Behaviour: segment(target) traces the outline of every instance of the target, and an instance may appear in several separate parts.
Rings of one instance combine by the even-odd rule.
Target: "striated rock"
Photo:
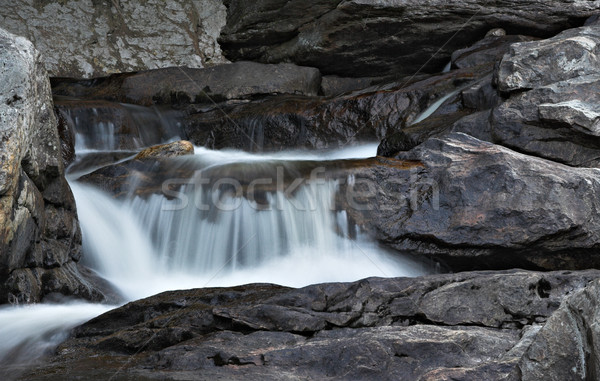
[[[559,310],[554,313],[538,334],[520,362],[519,367],[523,381],[544,380],[552,381],[565,380],[581,380],[596,379],[600,373],[600,359],[599,352],[600,332],[597,325],[600,314],[599,298],[600,294],[600,281],[596,280],[583,289],[579,290],[564,301]]]
[[[134,159],[141,160],[151,158],[166,158],[190,155],[194,155],[194,146],[189,142],[184,140],[150,147],[143,150],[136,155]]]
[[[238,62],[233,64],[221,65],[203,69],[192,69],[184,67],[175,67],[131,73],[113,75],[109,77],[78,81],[58,79],[53,82],[53,94],[88,99],[101,99],[148,106],[154,104],[193,103],[212,103],[233,99],[243,99],[261,95],[277,94],[318,95],[321,79],[320,72],[314,68],[297,66],[292,64],[269,65],[251,62]]]
[[[98,301],[103,299],[103,295],[81,275],[76,265],[81,255],[81,235],[76,214],[75,202],[68,184],[65,179],[56,119],[53,110],[49,82],[41,57],[30,42],[0,29],[0,153],[0,303],[27,303],[40,301],[45,295],[55,292],[67,294]]]
[[[323,74],[356,77],[395,75],[411,75],[420,71],[429,73],[441,71],[453,51],[473,43],[482,38],[492,28],[504,28],[508,34],[525,34],[543,37],[549,37],[567,28],[583,25],[585,19],[600,10],[600,5],[595,2],[585,1],[566,2],[555,0],[541,2],[532,0],[502,1],[487,3],[477,0],[446,1],[438,0],[425,2],[381,0],[377,1],[353,0],[349,1],[307,0],[284,1],[280,0],[227,0],[227,21],[218,40],[226,57],[232,60],[253,60],[263,62],[290,62],[319,68]]]
[[[595,169],[578,169],[521,154],[500,146],[480,141],[461,133],[452,133],[443,138],[432,138],[410,151],[398,154],[396,158],[421,164],[404,170],[392,165],[356,168],[353,181],[340,189],[340,200],[353,220],[381,241],[401,251],[432,256],[447,263],[453,269],[526,267],[548,269],[577,269],[598,266],[600,262],[598,255],[598,195],[600,191],[599,172]]]
[[[103,76],[118,72],[125,72],[173,66],[202,67],[226,62],[216,40],[225,21],[225,8],[220,0],[183,0],[171,1],[167,4],[161,0],[151,0],[142,2],[73,0],[66,1],[58,0],[39,1],[35,0],[17,0],[4,3],[0,10],[1,26],[11,32],[29,38],[44,55],[44,63],[51,76],[83,78]]]
[[[589,26],[564,31],[556,36],[543,41],[524,42],[511,45],[509,52],[500,63],[497,73],[497,79],[498,89],[503,92],[532,89],[558,82],[594,74],[600,74],[600,28],[596,26]]]
[[[419,278],[368,279],[352,283],[320,284],[297,289],[261,284],[219,289],[201,289],[169,292],[131,303],[95,318],[75,330],[73,337],[61,345],[49,361],[24,375],[21,379],[36,380],[57,379],[68,373],[69,377],[179,379],[215,378],[255,380],[308,378],[323,379],[440,380],[461,375],[467,379],[519,379],[514,377],[519,361],[535,337],[540,327],[557,309],[566,296],[584,288],[588,282],[600,275],[597,271],[539,273],[514,270],[502,272],[479,272],[428,276]]]

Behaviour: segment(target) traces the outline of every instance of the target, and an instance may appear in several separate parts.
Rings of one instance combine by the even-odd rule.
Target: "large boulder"
[[[181,0],[165,2],[161,0],[154,0],[139,2],[124,1],[60,0],[41,1],[33,0],[16,0],[3,3],[0,9],[0,26],[13,33],[29,38],[44,55],[44,63],[51,76],[86,78],[102,76],[118,72],[133,71],[173,66],[202,67],[225,62],[216,39],[225,21],[225,8],[220,0]]]
[[[600,26],[588,26],[566,31],[548,40],[518,43],[512,45],[509,51],[502,60],[496,73],[496,80],[499,90],[509,95],[509,99],[494,109],[490,119],[493,138],[495,142],[525,153],[546,158],[574,166],[597,167],[600,163],[600,100],[597,90],[600,80]]]
[[[600,74],[600,26],[586,26],[567,30],[549,39],[538,41],[514,43],[510,46],[510,50],[500,63],[497,73],[497,82],[499,90],[503,92],[522,91],[536,88],[558,82],[593,74]]]
[[[37,302],[46,295],[53,293],[67,294],[93,300],[103,300],[103,294],[81,275],[77,264],[81,255],[81,235],[77,218],[74,198],[65,179],[56,119],[53,110],[49,82],[42,58],[29,41],[0,29],[0,158],[0,303],[20,303]]]
[[[61,345],[49,361],[21,377],[28,380],[47,380],[65,377],[73,378],[210,379],[250,380],[313,379],[439,380],[443,379],[488,380],[518,380],[518,363],[539,329],[568,295],[584,288],[588,282],[600,275],[597,271],[539,273],[514,270],[503,272],[481,272],[427,276],[419,278],[368,279],[352,283],[320,284],[297,289],[261,284],[219,289],[211,288],[169,292],[131,303],[95,318],[75,330],[73,337]]]
[[[349,214],[362,228],[370,232],[381,241],[399,250],[433,256],[448,263],[452,269],[528,267],[545,269],[588,268],[600,265],[598,250],[600,235],[599,199],[600,179],[598,169],[575,168],[518,153],[504,147],[481,141],[462,133],[453,133],[441,138],[432,138],[412,150],[398,154],[395,161],[390,159],[378,166],[357,168],[352,179],[340,188],[340,202],[344,203]],[[401,165],[407,161],[413,166]]]
[[[232,60],[256,60],[262,62],[292,62],[302,65],[318,67],[323,73],[354,77],[390,75],[411,75],[418,71],[431,72],[441,71],[453,51],[468,45],[482,38],[490,28],[505,28],[509,34],[524,33],[541,37],[548,37],[567,28],[583,25],[585,18],[600,10],[598,2],[552,0],[543,2],[531,0],[485,2],[480,0],[444,1],[395,1],[391,0],[369,1],[359,0],[343,1],[317,0],[227,0],[227,22],[220,35],[219,42],[226,56]]]

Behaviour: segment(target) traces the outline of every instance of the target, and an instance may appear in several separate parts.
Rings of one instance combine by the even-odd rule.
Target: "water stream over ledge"
[[[333,202],[338,183],[331,178],[317,183],[303,182],[290,194],[278,189],[262,192],[259,200],[196,184],[187,178],[177,197],[167,198],[160,194],[117,199],[94,187],[75,180],[86,170],[71,171],[69,180],[76,200],[83,237],[84,263],[114,284],[127,300],[134,300],[169,290],[203,287],[229,286],[259,282],[297,287],[324,282],[353,281],[372,276],[384,277],[417,276],[432,272],[431,266],[416,262],[384,248],[349,227],[343,210],[336,210]],[[24,368],[64,340],[72,328],[114,307],[105,305],[64,303],[0,308],[0,366],[4,366],[4,374],[10,374],[12,369]],[[197,166],[196,174],[210,173],[212,178],[231,180],[232,173],[241,173],[247,178],[259,177],[267,173],[278,173],[279,168],[292,168],[300,162],[372,157],[376,155],[377,143],[325,152],[289,151],[285,153],[254,154],[238,151],[213,151],[197,147],[195,156],[184,159]],[[103,135],[110,133],[105,122],[98,124],[99,131],[76,125],[86,116],[70,114],[75,130],[77,154],[111,153],[117,147],[114,139]],[[171,134],[162,141],[177,138],[169,123]],[[165,116],[151,110],[159,120]],[[144,115],[138,120],[148,122]]]

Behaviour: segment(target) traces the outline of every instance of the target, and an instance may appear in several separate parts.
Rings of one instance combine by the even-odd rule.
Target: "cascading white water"
[[[323,181],[319,183],[307,182],[296,189],[292,197],[281,190],[265,191],[260,205],[251,197],[223,195],[215,187],[199,186],[193,183],[184,186],[177,198],[167,199],[162,194],[117,201],[100,191],[75,182],[71,185],[77,201],[84,242],[84,251],[91,266],[116,285],[128,298],[139,298],[170,289],[215,286],[227,286],[255,282],[268,282],[291,286],[298,286],[331,281],[351,281],[370,276],[417,276],[428,271],[423,265],[389,253],[364,237],[354,240],[349,239],[344,211],[336,211],[332,204],[336,188],[336,181]],[[236,151],[222,152],[199,149],[195,157],[199,168],[212,169],[243,161],[249,169],[281,166],[283,155],[254,155]],[[336,152],[329,157],[344,157],[344,153]],[[376,146],[372,145],[365,152],[372,153]]]
[[[113,306],[85,303],[69,303],[65,304],[45,304],[14,307],[0,307],[0,378],[5,379],[10,379],[31,365],[37,359],[53,349],[66,338],[70,329],[92,318],[113,308]]]
[[[70,183],[75,196],[84,243],[84,256],[87,264],[116,285],[129,301],[167,290],[200,287],[228,286],[256,282],[268,282],[291,286],[301,286],[323,282],[352,281],[371,276],[415,276],[430,272],[429,267],[389,252],[363,236],[352,239],[347,227],[345,212],[332,208],[332,200],[337,184],[333,179],[320,184],[306,183],[289,195],[278,189],[266,191],[259,205],[246,197],[223,195],[207,186],[201,188],[190,183],[181,189],[189,203],[181,209],[181,198],[168,199],[160,195],[117,200],[99,190],[71,179]],[[111,308],[104,305],[78,304],[63,304],[0,309],[0,364],[30,363],[63,340],[71,328]],[[377,143],[358,147],[351,147],[327,153],[292,152],[264,155],[257,155],[233,151],[213,151],[197,148],[195,158],[201,171],[234,163],[254,163],[258,167],[268,167],[286,160],[332,160],[375,156]],[[78,139],[77,152],[119,148],[109,121],[98,125],[97,138]],[[72,115],[74,123],[84,123]],[[197,206],[209,205],[208,209]]]

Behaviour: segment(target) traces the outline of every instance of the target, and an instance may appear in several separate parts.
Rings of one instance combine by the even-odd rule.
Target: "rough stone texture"
[[[516,35],[506,35],[504,31],[496,29],[491,31],[481,40],[467,48],[457,50],[452,53],[451,58],[453,67],[458,68],[466,68],[488,63],[494,63],[501,60],[505,53],[509,51],[511,44],[533,40],[534,38],[528,36]]]
[[[575,380],[596,380],[600,374],[600,331],[598,327],[598,323],[600,316],[600,281],[595,280],[585,288],[578,291],[564,301],[559,310],[552,315],[545,326],[541,329],[519,364],[523,381],[546,380],[550,381]]]
[[[53,86],[53,94],[90,99],[101,99],[142,105],[184,103],[212,103],[233,99],[243,99],[263,95],[275,94],[318,95],[321,79],[318,69],[288,64],[273,65],[248,62],[238,62],[233,64],[221,65],[203,69],[195,69],[176,67],[115,75],[90,81],[65,81],[55,80]]]
[[[381,241],[399,250],[422,255],[427,254],[446,262],[452,269],[520,267],[549,269],[586,268],[600,265],[598,253],[600,204],[597,197],[600,191],[599,171],[595,169],[574,168],[512,151],[504,147],[481,141],[461,133],[454,133],[442,138],[432,138],[410,151],[397,155],[397,159],[413,161],[415,165],[408,169],[395,168],[391,160],[388,165],[357,167],[354,176],[354,184],[341,187],[341,200],[354,220]]]
[[[216,39],[225,21],[225,9],[220,0],[179,0],[166,2],[162,0],[134,1],[108,0],[51,0],[47,1],[31,0],[5,0],[0,8],[0,26],[16,34],[29,38],[44,55],[44,63],[51,76],[85,78],[102,76],[117,72],[133,71],[173,66],[201,67],[225,62]]]
[[[532,89],[550,84],[593,74],[600,74],[600,26],[590,26],[567,30],[554,37],[542,41],[524,42],[511,45],[509,52],[500,63],[497,73],[497,79],[498,89],[503,92]]]
[[[288,148],[322,149],[350,145],[359,142],[379,140],[391,131],[395,131],[410,123],[424,110],[441,96],[490,73],[491,67],[485,65],[442,74],[422,80],[407,79],[369,88],[333,98],[295,97],[271,97],[246,103],[225,104],[218,108],[193,105],[187,108],[188,114],[183,124],[187,139],[195,144],[215,149],[226,148],[235,148],[253,151],[276,151]]]
[[[353,77],[396,75],[411,75],[420,70],[431,73],[441,71],[453,51],[478,41],[492,28],[502,27],[510,34],[524,33],[541,37],[548,37],[567,28],[583,25],[585,19],[600,10],[600,4],[594,1],[561,1],[507,0],[492,2],[480,0],[466,0],[456,1],[436,0],[424,2],[413,0],[406,1],[388,0],[369,1],[361,0],[340,1],[322,0],[227,0],[227,22],[218,40],[226,56],[232,60],[257,60],[263,62],[294,62],[302,65],[318,67],[322,73]]]
[[[81,235],[76,214],[75,202],[64,176],[56,119],[53,112],[49,81],[40,55],[29,41],[0,29],[0,158],[0,303],[20,303],[37,302],[45,295],[55,292],[96,300],[103,299],[102,294],[79,274],[76,264],[80,257]]]
[[[494,141],[500,144],[531,155],[542,157],[574,166],[597,167],[600,163],[600,138],[597,123],[600,99],[597,89],[600,83],[600,75],[588,75],[555,83],[514,95],[494,109],[490,120]]]
[[[537,273],[515,270],[504,272],[480,272],[430,276],[418,278],[368,279],[352,283],[323,284],[294,289],[271,285],[251,285],[222,289],[202,289],[169,292],[131,303],[102,315],[77,328],[73,337],[59,347],[56,354],[45,364],[23,375],[21,379],[46,380],[67,376],[106,379],[116,374],[116,379],[208,379],[255,380],[328,379],[429,380],[461,379],[470,380],[516,380],[517,365],[543,323],[559,306],[565,296],[578,291],[599,275],[598,271]]]
[[[166,158],[190,155],[194,155],[194,146],[190,142],[186,141],[178,141],[174,142],[150,147],[143,150],[136,155],[134,159],[142,160],[140,159],[157,158]]]
[[[381,79],[375,78],[355,78],[341,77],[333,75],[328,76],[323,76],[321,84],[321,94],[328,97],[331,96],[335,96],[352,91],[366,88],[379,82],[381,82]]]

